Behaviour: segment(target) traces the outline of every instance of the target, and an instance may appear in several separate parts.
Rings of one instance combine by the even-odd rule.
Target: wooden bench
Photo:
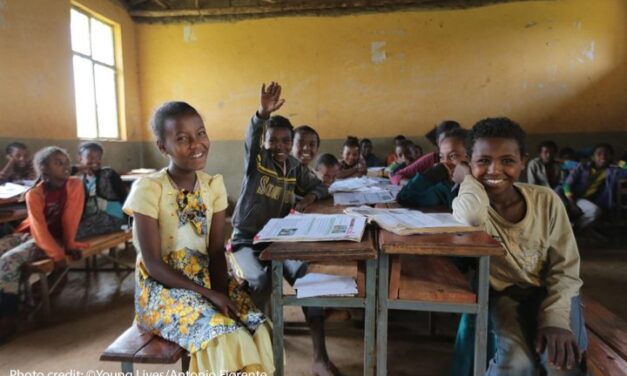
[[[124,374],[133,374],[133,363],[140,363],[163,364],[171,364],[176,363],[180,358],[182,361],[182,371],[185,372],[189,369],[189,356],[187,352],[178,345],[153,334],[142,332],[134,325],[129,328],[112,343],[100,356],[100,361],[114,361],[121,362],[121,369]]]
[[[27,302],[34,305],[32,296],[30,275],[35,274],[38,278],[41,288],[41,302],[35,307],[31,313],[31,318],[41,307],[45,315],[50,314],[50,294],[55,291],[60,282],[69,271],[69,267],[62,271],[49,286],[47,276],[54,271],[54,263],[52,259],[43,259],[28,264],[25,269],[29,272],[24,275],[22,282],[26,295]],[[87,248],[81,251],[81,260],[88,260],[106,250],[110,250],[113,255],[101,255],[114,262],[116,268],[118,263],[127,264],[115,257],[115,248],[120,244],[128,245],[128,243],[132,238],[132,232],[120,232],[116,233],[98,236],[83,240],[91,245]],[[68,260],[68,262],[74,262],[78,260]],[[133,265],[126,265],[131,268]]]
[[[595,301],[587,297],[583,296],[584,314],[588,335],[589,344],[587,354],[587,367],[591,374],[600,376],[611,375],[627,375],[627,322],[617,316]]]

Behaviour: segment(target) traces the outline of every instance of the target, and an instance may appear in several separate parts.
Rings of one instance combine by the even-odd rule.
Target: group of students
[[[127,189],[117,173],[109,167],[102,167],[103,148],[100,144],[92,142],[82,144],[79,148],[77,164],[72,165],[68,153],[60,147],[50,146],[38,151],[31,160],[28,148],[23,143],[13,142],[6,149],[8,161],[1,173],[4,182],[29,183],[34,185],[28,191],[25,198],[28,214],[25,220],[14,227],[4,228],[0,244],[0,342],[6,339],[14,332],[20,301],[20,281],[27,276],[26,265],[30,262],[49,257],[55,262],[54,278],[67,266],[67,258],[74,259],[80,258],[80,250],[89,247],[83,240],[91,237],[121,231],[128,221],[121,209],[127,195]]]
[[[461,127],[457,121],[448,120],[442,122],[425,136],[434,144],[436,150],[423,155],[422,148],[400,134],[394,138],[395,151],[387,156],[385,163],[374,154],[371,140],[365,138],[360,141],[350,135],[343,144],[342,158],[337,164],[337,174],[328,174],[329,166],[334,163],[334,157],[326,154],[320,157],[316,164],[317,175],[340,178],[364,176],[369,167],[386,167],[384,171],[394,185],[405,183],[397,198],[398,202],[406,206],[431,206],[437,203],[441,205],[451,200],[461,182],[453,180],[453,171],[458,164],[468,164],[467,139],[469,131]],[[567,212],[573,226],[577,230],[582,230],[597,222],[606,213],[610,212],[616,204],[615,193],[619,179],[627,179],[627,167],[624,160],[614,162],[614,150],[609,143],[599,143],[579,158],[572,148],[566,147],[559,150],[555,141],[545,140],[539,145],[536,157],[528,160],[525,155],[526,170],[526,183],[548,187],[557,193],[566,206]]]
[[[175,342],[190,352],[190,371],[221,372],[225,371],[274,372],[271,344],[271,325],[264,313],[271,291],[271,271],[269,263],[258,258],[267,244],[253,244],[254,237],[271,218],[284,216],[294,209],[300,211],[328,195],[328,188],[335,179],[364,175],[368,165],[382,162],[372,154],[372,142],[349,137],[343,145],[341,161],[329,153],[316,157],[321,138],[311,126],[293,127],[288,118],[272,114],[284,106],[279,83],[262,84],[259,106],[246,129],[244,147],[244,178],[232,219],[233,231],[225,251],[225,213],[228,195],[221,175],[204,174],[210,144],[201,115],[185,102],[166,102],[156,110],[150,122],[159,151],[170,161],[163,170],[135,181],[121,210],[133,218],[133,241],[138,253],[135,296],[135,323],[141,328]],[[490,273],[490,359],[487,372],[492,375],[532,375],[543,369],[549,374],[581,374],[583,353],[587,347],[579,296],[579,254],[565,204],[551,188],[518,182],[527,156],[524,130],[508,118],[490,118],[479,121],[469,131],[450,121],[441,124],[429,135],[438,148],[425,156],[411,141],[398,139],[391,174],[392,182],[411,178],[398,195],[399,203],[410,205],[448,207],[459,221],[482,227],[505,247],[506,256],[493,258]],[[27,194],[32,236],[36,245],[55,244],[54,249],[42,251],[60,262],[83,245],[76,241],[81,222],[68,213],[68,205],[86,206],[83,195],[92,190],[84,177],[82,189],[71,189],[69,158],[60,148],[46,148],[38,153],[33,161],[41,182]],[[325,347],[324,310],[320,307],[303,307],[311,333],[314,357],[311,369],[313,375],[340,375]],[[459,326],[453,361],[453,375],[470,373],[474,340],[473,320],[464,315]],[[603,178],[616,173],[609,171],[607,156],[602,164],[593,163],[593,171],[582,178],[577,166],[563,185],[564,196],[579,206],[579,199],[592,201],[597,197],[575,187],[574,181],[599,182],[599,169],[604,168]],[[284,276],[290,284],[307,273],[307,264],[296,259],[284,261]],[[15,292],[0,271],[3,308],[6,297]],[[97,176],[92,167],[82,173]],[[404,175],[413,168],[417,171],[411,176]],[[44,226],[32,226],[38,219]]]

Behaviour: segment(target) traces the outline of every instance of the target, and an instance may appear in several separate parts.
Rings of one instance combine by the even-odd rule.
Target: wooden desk
[[[280,376],[284,375],[284,346],[283,335],[284,331],[283,312],[283,306],[288,305],[322,307],[364,308],[365,312],[363,375],[374,375],[375,362],[375,323],[376,301],[376,263],[377,255],[373,230],[369,225],[361,242],[311,242],[289,243],[273,243],[260,254],[260,260],[271,260],[272,268],[272,318],[274,327],[273,332],[273,352],[276,371],[275,375]],[[365,261],[366,266],[365,279],[365,297],[327,297],[297,298],[293,295],[283,295],[283,266],[282,261],[290,259],[313,262],[317,261],[342,263],[358,261]],[[308,212],[315,212],[338,213],[344,209],[333,207],[331,200],[324,200],[309,208]]]
[[[379,260],[379,273],[377,319],[377,375],[387,375],[387,343],[388,309],[395,309],[436,312],[470,313],[476,315],[475,349],[474,364],[474,376],[485,374],[487,340],[489,273],[489,256],[500,256],[505,254],[504,248],[485,232],[477,232],[454,234],[444,234],[400,236],[381,229],[379,233],[378,246],[380,251]],[[397,258],[402,255],[432,255],[474,257],[479,257],[478,286],[476,303],[440,302],[421,300],[413,300],[389,299],[390,258]]]
[[[8,199],[0,199],[0,224],[26,219],[27,215],[27,209],[22,196],[13,197]]]

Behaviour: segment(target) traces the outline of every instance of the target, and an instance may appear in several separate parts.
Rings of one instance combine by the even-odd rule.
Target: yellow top
[[[209,240],[209,232],[213,213],[225,210],[228,206],[226,189],[221,175],[212,176],[202,172],[197,172],[197,180],[203,202],[206,207],[207,229],[203,244],[203,238],[195,234],[192,226],[188,224],[179,229],[179,222],[176,198],[178,191],[172,184],[165,169],[148,176],[138,179],[133,185],[123,208],[124,212],[131,216],[137,213],[159,220],[161,244],[161,253],[163,257],[171,252],[185,248],[197,250],[206,254]],[[136,234],[135,222],[133,228],[133,242],[136,249],[141,250]],[[181,236],[181,231],[188,231],[190,236]]]

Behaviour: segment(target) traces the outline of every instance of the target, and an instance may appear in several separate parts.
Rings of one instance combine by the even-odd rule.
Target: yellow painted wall
[[[241,139],[249,117],[257,107],[259,86],[262,81],[278,80],[283,84],[286,103],[282,112],[297,124],[309,123],[319,130],[323,138],[341,138],[348,134],[364,137],[383,137],[397,134],[420,135],[440,120],[447,118],[457,119],[467,126],[485,116],[505,115],[517,119],[530,133],[622,131],[627,129],[626,61],[627,4],[625,0],[560,0],[509,3],[464,10],[428,10],[332,17],[290,17],[218,23],[137,25],[142,119],[146,125],[153,110],[164,100],[188,100],[204,114],[213,140]]]
[[[70,31],[70,10],[71,4],[69,0],[2,0],[0,4],[0,115],[0,136],[21,139],[35,138],[42,139],[76,139],[76,128]],[[81,0],[79,3],[120,25],[123,48],[121,52],[122,58],[121,72],[124,78],[124,106],[128,140],[141,140],[142,136],[135,38],[135,25],[123,8],[109,0]]]

